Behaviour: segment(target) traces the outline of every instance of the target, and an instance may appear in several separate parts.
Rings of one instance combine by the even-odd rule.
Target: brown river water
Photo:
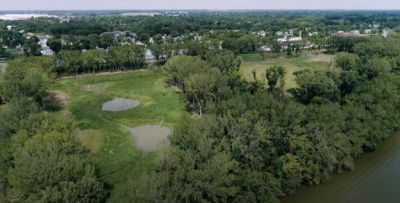
[[[355,163],[355,169],[352,171],[347,171],[340,174],[333,175],[332,184],[312,186],[302,186],[297,189],[295,194],[291,196],[282,199],[280,203],[400,203],[400,132],[396,132],[391,134],[388,138],[377,151],[363,154]]]

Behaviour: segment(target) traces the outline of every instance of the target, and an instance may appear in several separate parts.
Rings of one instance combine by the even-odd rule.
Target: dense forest
[[[276,203],[282,197],[293,194],[300,185],[312,185],[330,183],[332,174],[354,169],[354,162],[363,152],[376,150],[392,131],[398,127],[400,119],[400,40],[395,33],[391,36],[349,37],[335,36],[334,31],[358,29],[379,22],[381,27],[396,28],[400,21],[400,12],[288,12],[258,12],[242,13],[196,13],[180,16],[131,17],[109,16],[78,17],[62,23],[38,19],[24,21],[0,22],[1,45],[10,46],[24,45],[26,51],[24,55],[15,55],[8,61],[5,73],[0,76],[0,196],[1,202],[189,202],[259,202]],[[51,116],[50,112],[60,110],[53,89],[59,77],[107,71],[135,70],[147,67],[145,56],[149,49],[155,57],[154,66],[162,67],[166,85],[176,89],[194,117],[183,116],[169,137],[171,146],[159,153],[156,168],[138,178],[127,178],[123,184],[107,185],[99,178],[97,166],[91,162],[90,154],[75,136],[76,123],[72,117],[62,119]],[[285,90],[285,79],[289,72],[279,65],[268,68],[262,76],[254,72],[252,82],[241,76],[241,54],[258,54],[262,57],[296,57],[300,51],[313,50],[322,54],[335,54],[335,58],[328,70],[304,69],[293,73],[297,87]],[[275,32],[296,28],[303,30],[308,27],[320,34],[304,37],[301,43],[289,45],[285,52],[276,40]],[[54,35],[47,43],[56,52],[56,56],[40,56],[36,38],[26,39],[22,34],[15,31],[20,29],[30,32],[41,32]],[[135,32],[144,44],[128,43],[127,37],[114,38],[112,34],[99,34],[116,30]],[[185,36],[175,41],[160,38],[165,35]],[[260,53],[260,46],[272,46],[271,53]],[[194,31],[208,40],[194,40]],[[7,31],[5,26],[11,23],[19,29]],[[253,32],[267,31],[266,37],[256,36]],[[148,42],[151,35],[155,43]]]

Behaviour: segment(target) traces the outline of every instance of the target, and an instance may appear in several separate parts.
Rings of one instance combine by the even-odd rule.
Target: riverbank
[[[380,148],[374,152],[364,153],[360,158],[355,161],[355,169],[352,171],[346,171],[341,174],[333,174],[333,183],[307,187],[302,186],[296,190],[294,195],[282,199],[281,203],[355,203],[398,203],[400,199],[399,187],[400,189],[400,130],[391,134],[386,141],[384,141]]]

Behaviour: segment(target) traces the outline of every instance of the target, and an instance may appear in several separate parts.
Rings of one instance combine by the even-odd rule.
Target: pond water
[[[141,103],[139,101],[135,100],[121,98],[117,98],[113,100],[105,103],[104,103],[102,107],[102,111],[112,111],[114,112],[119,111],[123,111],[137,106]]]
[[[134,144],[138,149],[142,150],[143,155],[145,155],[151,152],[153,152],[161,150],[165,148],[170,145],[170,140],[169,142],[168,137],[171,133],[172,132],[170,128],[165,126],[157,125],[144,125],[131,128],[127,126],[121,125],[125,128],[130,131],[131,135],[132,135]]]
[[[334,175],[332,184],[313,186],[309,187],[303,186],[298,189],[294,195],[282,199],[281,203],[400,203],[400,132],[395,132],[387,139],[377,151],[369,153],[364,153],[355,163],[355,170],[342,173],[343,174]]]

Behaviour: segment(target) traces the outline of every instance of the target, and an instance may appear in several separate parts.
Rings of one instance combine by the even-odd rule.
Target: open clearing
[[[147,71],[123,72],[125,74],[99,74],[81,77],[71,77],[60,79],[56,88],[57,99],[64,104],[56,116],[66,116],[70,114],[76,119],[78,128],[76,135],[91,155],[91,161],[97,166],[101,180],[110,185],[114,185],[123,182],[128,178],[136,178],[155,169],[158,152],[151,152],[145,156],[141,156],[143,152],[132,144],[133,140],[131,133],[121,125],[132,127],[151,125],[166,126],[172,130],[183,114],[190,115],[187,104],[182,100],[180,94],[171,87],[165,86],[163,70],[151,68]],[[244,55],[241,70],[246,79],[253,81],[252,70],[257,70],[258,79],[265,79],[265,70],[274,65],[280,65],[286,68],[287,72],[285,89],[296,87],[293,72],[306,68],[317,70],[323,70],[329,68],[331,56],[303,56],[289,59],[284,57],[268,58],[262,61],[259,55]],[[122,111],[114,112],[102,111],[103,104],[116,98],[127,98],[139,101],[141,105]]]
[[[334,57],[333,55],[317,54],[309,52],[307,54],[303,53],[302,56],[298,57],[287,58],[283,56],[274,56],[274,58],[267,58],[263,60],[260,55],[255,54],[247,55],[242,56],[243,61],[241,67],[241,71],[244,77],[249,81],[253,81],[254,79],[252,72],[255,69],[257,74],[257,79],[264,81],[266,80],[265,71],[269,68],[276,65],[281,66],[285,68],[287,72],[285,76],[285,90],[297,87],[293,73],[300,70],[304,69],[319,70],[326,70],[330,67],[332,67],[331,62],[333,62]]]
[[[179,93],[175,92],[173,88],[165,86],[163,73],[162,69],[152,69],[148,71],[134,72],[123,74],[97,75],[93,76],[65,78],[59,81],[56,89],[68,95],[68,104],[64,105],[58,113],[63,114],[70,112],[77,122],[78,129],[75,135],[80,139],[84,146],[90,153],[92,162],[96,165],[99,170],[100,178],[108,184],[113,185],[123,182],[129,177],[136,177],[154,170],[156,163],[157,152],[152,152],[142,157],[142,151],[137,148],[132,144],[133,141],[131,133],[120,125],[121,124],[132,127],[143,125],[161,125],[166,126],[172,129],[179,120],[183,114],[189,114],[186,110],[186,105],[181,99]],[[124,111],[114,112],[102,111],[103,104],[116,98],[130,98],[140,101],[140,105]],[[87,91],[83,86],[100,84],[99,87],[110,82],[113,84],[105,88],[98,88],[97,91]]]

